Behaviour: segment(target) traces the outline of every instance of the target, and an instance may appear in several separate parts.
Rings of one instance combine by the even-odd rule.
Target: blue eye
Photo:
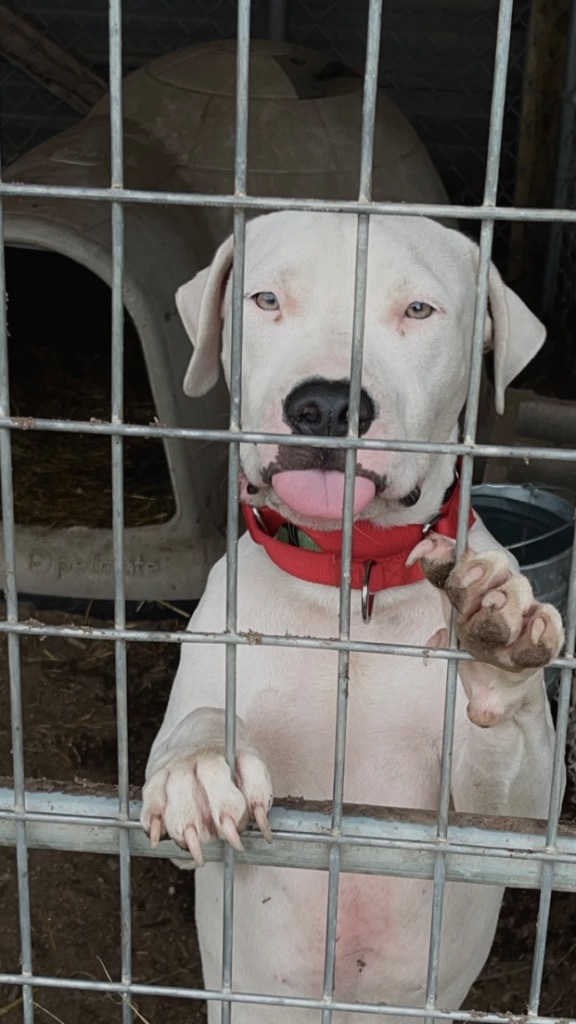
[[[251,297],[262,310],[273,311],[279,309],[279,302],[276,295],[271,292],[266,291],[264,292],[257,293]]]
[[[406,308],[404,315],[409,318],[422,319],[428,318],[434,311],[434,309],[429,303],[418,301],[414,301]]]

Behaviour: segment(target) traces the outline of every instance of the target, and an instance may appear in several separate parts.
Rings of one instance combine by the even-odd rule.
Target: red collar
[[[426,528],[419,524],[402,527],[386,528],[361,520],[353,524],[353,552],[351,570],[351,588],[361,590],[366,583],[368,570],[370,593],[418,582],[425,578],[418,562],[410,567],[405,565],[408,555],[425,534]],[[339,587],[341,580],[341,559],[342,531],[320,531],[306,528],[302,531],[322,550],[316,551],[290,544],[275,538],[276,531],[288,521],[283,516],[268,507],[256,511],[248,505],[242,505],[243,513],[250,535],[255,542],[262,545],[273,562],[284,571],[300,579],[315,583]],[[456,538],[460,486],[458,482],[433,523],[434,532]],[[473,525],[476,516],[470,511],[469,528]]]

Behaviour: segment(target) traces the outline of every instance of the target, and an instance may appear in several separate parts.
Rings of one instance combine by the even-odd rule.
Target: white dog
[[[561,620],[553,607],[536,603],[528,585],[477,519],[470,529],[468,553],[454,566],[455,502],[453,456],[361,450],[357,456],[351,637],[362,640],[417,645],[444,644],[450,602],[456,606],[460,644],[478,659],[460,665],[451,797],[456,811],[541,817],[547,814],[554,736],[540,668],[559,654],[563,639]],[[257,218],[247,228],[243,326],[242,423],[246,429],[302,435],[302,447],[242,444],[242,496],[250,528],[239,544],[239,630],[329,638],[338,635],[340,533],[344,480],[342,451],[306,446],[307,435],[346,435],[357,219],[341,215],[283,212]],[[185,644],[165,719],[147,765],[142,821],[155,845],[165,832],[202,864],[202,843],[216,835],[239,847],[239,833],[251,816],[266,837],[272,793],[322,800],[332,797],[337,655],[334,651],[246,646],[238,649],[237,756],[233,780],[224,759],[224,646]],[[467,238],[428,219],[371,218],[359,434],[365,438],[455,441],[467,390],[478,250]],[[351,654],[345,785],[347,803],[437,809],[446,661],[355,653]],[[432,884],[419,880],[347,875],[340,880],[335,993],[342,1000],[421,1006],[424,1002],[431,909]],[[239,866],[236,870],[234,984],[239,990],[322,998],[327,879],[323,872]],[[503,891],[495,887],[456,883],[447,886],[443,923],[438,1006],[457,1009],[486,960],[494,932]],[[195,348],[184,386],[189,395],[205,394],[218,380],[220,339],[224,372],[229,382],[232,239],[225,241],[211,265],[178,291],[178,308]],[[542,346],[545,329],[492,269],[485,345],[494,351],[497,408],[502,412],[505,387]],[[222,867],[212,862],[196,874],[197,919],[206,986],[221,987]],[[201,631],[225,630],[225,559],[214,568],[190,628]],[[319,1012],[234,1004],[235,1024],[313,1024]],[[362,1013],[340,1013],[341,1024],[363,1021]],[[209,1024],[220,1021],[219,1003],[211,1003]],[[372,594],[362,607],[362,582]]]

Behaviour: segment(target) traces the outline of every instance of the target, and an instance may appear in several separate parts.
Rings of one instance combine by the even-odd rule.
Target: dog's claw
[[[253,809],[253,817],[267,843],[273,843],[273,838],[267,814],[262,804],[256,804]]]
[[[224,839],[226,839],[235,850],[240,853],[244,852],[244,848],[235,825],[231,817],[226,814],[222,819],[219,826],[219,831]]]
[[[184,839],[188,849],[197,865],[197,866],[202,867],[205,863],[197,830],[194,825],[188,825],[184,831]]]
[[[164,824],[162,816],[156,813],[152,818],[151,822],[149,836],[152,849],[156,849],[163,834],[164,830]]]
[[[204,866],[207,849],[216,836],[239,853],[245,852],[240,836],[252,815],[251,808],[255,808],[257,822],[268,842],[272,839],[267,813],[273,799],[270,775],[265,765],[247,741],[245,748],[236,752],[236,778],[232,777],[222,749],[208,744],[196,752],[185,754],[177,752],[171,764],[158,769],[148,779],[143,790],[143,806],[141,822],[154,848],[163,835],[169,835],[174,842],[189,855],[181,866],[191,868]],[[214,710],[220,720],[221,713]]]
[[[406,561],[405,565],[409,567],[422,558],[432,553],[434,549],[434,541],[429,538],[425,538],[417,544],[410,553]]]
[[[448,640],[449,636],[448,631],[445,627],[440,628],[429,638],[424,646],[428,649],[436,649],[448,646]]]
[[[538,615],[533,621],[530,633],[531,642],[536,645],[541,641],[546,629],[546,622]]]

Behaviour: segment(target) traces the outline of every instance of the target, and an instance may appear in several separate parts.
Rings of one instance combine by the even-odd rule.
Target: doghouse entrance
[[[78,263],[57,253],[38,249],[6,247],[11,415],[86,421],[93,419],[110,420],[111,336],[111,290],[101,279]],[[110,437],[48,432],[32,429],[13,431],[13,469],[16,523],[21,526],[66,527],[111,527],[112,494]],[[126,527],[134,527],[165,523],[173,517],[176,508],[164,446],[160,439],[124,438],[124,495]],[[124,421],[149,425],[156,414],[139,336],[131,319],[126,312],[124,334]]]

